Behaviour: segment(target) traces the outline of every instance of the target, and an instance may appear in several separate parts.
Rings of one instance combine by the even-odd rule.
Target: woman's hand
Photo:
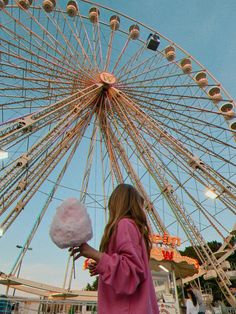
[[[82,256],[88,258],[90,258],[96,261],[96,262],[100,262],[99,261],[102,255],[102,253],[98,251],[86,243],[84,243],[79,246],[79,247],[70,248],[69,251],[71,252],[71,256],[73,256],[74,260],[75,260],[81,257]]]
[[[99,274],[97,272],[96,270],[97,262],[95,261],[90,261],[88,265],[88,269],[89,269],[90,276],[94,276]]]

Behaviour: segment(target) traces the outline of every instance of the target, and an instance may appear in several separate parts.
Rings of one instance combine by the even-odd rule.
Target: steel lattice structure
[[[0,0],[1,36],[0,40],[1,94],[1,105],[0,148],[11,152],[10,157],[2,163],[0,184],[1,228],[3,234],[14,231],[14,225],[27,208],[31,207],[40,190],[50,182],[51,189],[44,203],[37,208],[39,214],[33,224],[21,253],[10,274],[15,274],[50,204],[54,202],[74,159],[82,158],[76,170],[81,179],[77,182],[81,200],[87,203],[90,194],[99,208],[97,215],[106,215],[107,201],[110,191],[120,182],[131,182],[144,195],[150,224],[154,232],[175,234],[194,247],[204,266],[204,271],[214,270],[217,275],[216,279],[229,303],[235,306],[235,300],[229,289],[230,281],[221,265],[207,244],[207,234],[211,233],[216,239],[226,240],[235,220],[236,206],[236,144],[235,103],[219,82],[191,55],[157,31],[129,17],[105,7],[88,1],[71,1],[64,7],[52,0],[34,2],[25,0],[10,3]],[[149,34],[157,34],[161,43],[157,50],[148,48]],[[207,189],[213,190],[217,197],[215,201],[210,201],[203,192]],[[94,176],[96,180],[97,194],[93,189]],[[223,217],[229,218],[228,223]]]

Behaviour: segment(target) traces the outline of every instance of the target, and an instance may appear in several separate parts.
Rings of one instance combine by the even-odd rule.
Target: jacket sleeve
[[[145,263],[142,256],[147,252],[142,252],[141,239],[140,241],[141,236],[135,224],[130,219],[122,219],[118,224],[114,240],[113,249],[114,253],[110,255],[106,253],[103,254],[96,268],[96,269],[104,283],[113,287],[116,294],[124,294],[129,295],[134,293],[140,283],[147,278],[147,271],[145,268]]]

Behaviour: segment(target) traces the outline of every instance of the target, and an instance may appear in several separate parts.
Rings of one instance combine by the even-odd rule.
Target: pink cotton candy
[[[91,239],[93,234],[92,231],[91,221],[86,208],[84,204],[80,203],[76,198],[70,198],[66,200],[58,207],[50,228],[50,235],[53,242],[60,248],[67,248],[72,247],[79,246],[83,243],[87,242]]]

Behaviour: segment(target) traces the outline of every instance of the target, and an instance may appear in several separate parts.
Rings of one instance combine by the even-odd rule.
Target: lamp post
[[[23,259],[20,260],[19,268],[18,269],[16,278],[19,278],[20,273]],[[16,245],[16,248],[21,249],[23,249],[23,246],[19,245]],[[30,247],[29,247],[26,249],[30,251],[33,249]],[[15,289],[16,291],[15,287],[13,291],[13,297],[15,294]]]

